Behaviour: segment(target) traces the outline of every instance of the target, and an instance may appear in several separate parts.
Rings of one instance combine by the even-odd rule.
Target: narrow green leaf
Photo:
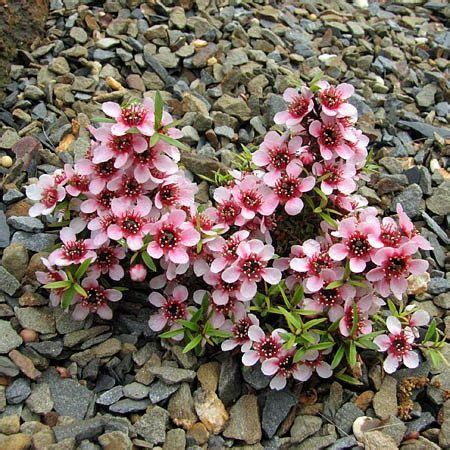
[[[357,359],[357,351],[356,346],[354,341],[351,341],[349,346],[348,353],[348,361],[351,367],[353,367],[356,365]]]
[[[343,285],[345,283],[341,280],[337,280],[328,284],[325,288],[325,289],[332,290],[330,289],[335,289]]]
[[[193,323],[187,320],[185,320],[181,319],[177,321],[185,328],[187,328],[193,331],[198,331],[199,327],[196,323]]]
[[[190,150],[190,147],[177,140],[166,135],[160,134],[160,139],[161,139],[167,143],[176,147],[183,150],[188,151]]]
[[[354,336],[358,328],[359,318],[358,309],[354,303],[352,306],[352,319],[353,319],[351,331],[350,332],[350,336]]]
[[[183,353],[186,353],[198,346],[201,342],[202,340],[202,336],[200,335],[198,335],[186,345],[183,350]]]
[[[234,335],[230,332],[225,331],[221,330],[211,329],[207,334],[212,337],[225,338],[229,338],[233,336]]]
[[[155,146],[160,139],[161,139],[161,135],[160,134],[155,132],[151,137],[150,140],[150,147],[151,147]]]
[[[84,261],[80,265],[76,271],[74,276],[76,280],[80,280],[81,278],[86,272],[92,260],[93,259],[89,258]]]
[[[355,378],[345,374],[338,374],[337,373],[336,378],[349,384],[356,385],[362,385],[362,382],[361,382]]]
[[[65,280],[63,281],[58,281],[46,284],[46,285],[42,286],[47,289],[55,289],[66,288],[70,286],[72,284],[70,280]]]
[[[159,91],[156,91],[155,98],[155,130],[160,130],[161,126],[161,122],[163,113],[163,108],[164,104],[161,95]]]
[[[437,320],[433,319],[429,326],[424,338],[423,341],[424,342],[432,341],[436,330],[436,321]]]
[[[345,352],[345,348],[343,344],[342,343],[336,352],[331,364],[331,368],[334,369],[339,365],[343,357]]]
[[[299,361],[303,357],[307,350],[307,349],[303,347],[296,351],[295,355],[294,353],[293,362],[295,363]]]
[[[177,329],[171,330],[165,332],[158,335],[161,338],[166,339],[170,339],[174,337],[184,333],[184,330],[181,328]]]
[[[83,297],[87,297],[88,295],[84,288],[80,285],[76,283],[72,285],[74,286],[73,287],[77,293]]]
[[[322,342],[318,344],[313,345],[309,347],[308,346],[308,350],[315,350],[319,351],[327,349],[333,347],[335,344],[335,342],[329,341],[325,342]]]
[[[296,289],[293,296],[292,300],[292,304],[293,306],[297,306],[299,302],[303,299],[304,295],[304,290],[302,285],[299,285]]]
[[[76,292],[76,291],[73,285],[68,289],[66,290],[62,298],[61,305],[63,309],[68,309],[68,308],[70,305]]]
[[[147,252],[148,251],[143,251],[141,254],[142,259],[145,264],[151,271],[155,272],[156,270],[156,266],[153,260]]]
[[[97,123],[116,123],[116,120],[112,118],[100,117],[95,117],[91,119],[92,122]]]

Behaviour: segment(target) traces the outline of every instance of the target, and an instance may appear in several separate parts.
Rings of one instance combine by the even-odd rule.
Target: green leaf
[[[155,98],[155,122],[154,126],[155,130],[160,130],[161,126],[161,122],[163,113],[163,108],[164,104],[161,95],[159,91],[156,91]]]
[[[353,367],[356,365],[357,361],[357,351],[356,346],[354,341],[351,341],[349,346],[348,353],[348,361],[351,367]]]
[[[345,283],[341,280],[337,280],[328,284],[325,288],[325,289],[332,290],[330,289],[335,289],[343,285]]]
[[[229,332],[222,330],[211,329],[207,334],[212,337],[227,338],[229,338],[233,336],[234,335],[230,332]]]
[[[93,259],[89,258],[84,261],[80,265],[76,271],[74,276],[76,280],[80,280],[80,279],[86,272],[92,260]]]
[[[70,280],[65,280],[63,281],[58,281],[46,284],[46,285],[42,286],[47,289],[53,289],[68,288],[72,284]]]
[[[100,117],[95,117],[91,119],[92,122],[97,123],[116,123],[116,120],[112,118]]]
[[[328,341],[326,342],[322,342],[318,344],[313,345],[309,347],[308,346],[308,350],[316,350],[318,351],[325,350],[334,346],[335,344],[336,343],[332,341]]]
[[[193,323],[197,323],[199,321],[202,316],[202,310],[200,307],[194,314],[191,318],[190,322],[191,321]]]
[[[63,309],[68,309],[71,303],[76,292],[76,291],[73,285],[68,289],[66,290],[62,298],[61,305]]]
[[[389,309],[392,315],[395,316],[397,315],[397,310],[395,304],[391,301],[393,300],[389,299],[387,301]]]
[[[155,132],[151,137],[150,140],[150,147],[151,147],[155,146],[160,139],[161,139],[161,135],[160,134]]]
[[[304,295],[304,290],[302,285],[299,285],[296,289],[293,296],[292,300],[292,304],[293,306],[297,306],[299,302],[303,299]]]
[[[178,329],[170,330],[160,334],[158,336],[163,339],[170,339],[174,337],[184,333],[184,330],[181,328]]]
[[[334,228],[337,228],[338,224],[337,223],[330,215],[323,212],[319,214],[321,218],[331,226]]]
[[[141,254],[142,259],[145,264],[151,271],[156,272],[156,266],[153,260],[150,256],[146,251],[143,251]]]
[[[342,343],[336,352],[331,364],[331,368],[334,369],[339,365],[343,357],[345,352],[345,348],[343,344]]]
[[[195,323],[193,323],[187,320],[181,319],[177,321],[185,328],[187,328],[193,331],[197,331],[199,330],[199,326]]]
[[[72,285],[74,286],[73,287],[77,293],[83,297],[87,297],[88,295],[84,288],[80,285],[76,283]]]
[[[345,374],[335,374],[336,378],[349,384],[356,385],[361,385],[364,384],[355,378]]]
[[[328,318],[321,318],[317,319],[314,319],[309,321],[304,324],[303,329],[307,330],[312,328],[313,327],[329,320]]]
[[[183,150],[188,151],[190,150],[190,147],[177,140],[166,135],[160,134],[160,139],[161,139],[167,143],[176,147]]]
[[[201,342],[202,340],[202,336],[200,335],[198,335],[186,345],[183,350],[183,353],[186,353],[198,346]]]
[[[350,332],[350,336],[354,336],[358,328],[359,318],[358,309],[354,303],[352,307],[352,312],[353,320],[352,327]]]
[[[295,363],[299,361],[303,357],[307,350],[307,349],[303,347],[296,351],[295,355],[294,353],[293,362]]]
[[[424,342],[432,341],[436,330],[436,321],[437,320],[433,319],[429,326],[424,338],[423,341]]]
[[[367,288],[367,284],[363,282],[355,280],[350,280],[349,283],[354,286],[358,287]]]

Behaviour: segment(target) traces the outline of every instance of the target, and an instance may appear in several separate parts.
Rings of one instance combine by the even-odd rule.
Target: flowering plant
[[[260,364],[273,389],[282,389],[290,377],[305,382],[315,373],[323,379],[333,375],[349,383],[359,383],[363,358],[369,351],[385,354],[384,369],[391,374],[402,364],[412,368],[419,364],[419,349],[428,353],[435,363],[440,359],[441,334],[433,320],[424,337],[419,330],[431,320],[426,312],[405,304],[408,278],[425,272],[429,264],[418,253],[432,248],[397,204],[398,221],[379,217],[377,209],[367,206],[367,201],[356,194],[358,180],[366,178],[372,167],[367,149],[368,139],[356,127],[357,111],[348,101],[355,89],[347,83],[334,87],[323,81],[313,80],[309,87],[289,88],[284,95],[288,108],[275,116],[276,127],[268,132],[256,152],[244,147],[236,168],[209,181],[215,185],[213,204],[201,205],[196,202],[197,185],[180,164],[180,151],[187,151],[169,113],[164,111],[161,96],[122,106],[108,101],[102,108],[107,117],[99,128],[91,128],[93,141],[86,157],[51,175],[43,175],[37,184],[27,187],[28,197],[36,202],[29,214],[53,215],[61,226],[59,246],[44,261],[47,271],[37,273],[38,279],[51,293],[51,304],[73,309],[73,318],[84,319],[90,312],[109,320],[124,288],[116,285],[144,281],[150,288],[149,305],[154,311],[148,325],[164,339],[186,342],[183,350],[200,354],[212,345],[220,345],[223,351],[241,352],[243,365]]]

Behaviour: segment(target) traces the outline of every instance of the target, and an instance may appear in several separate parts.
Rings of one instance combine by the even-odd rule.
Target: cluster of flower
[[[255,365],[259,360],[264,374],[272,376],[271,387],[281,390],[290,376],[305,382],[315,371],[322,378],[330,377],[339,361],[328,362],[334,346],[343,341],[349,354],[358,339],[371,335],[379,351],[389,352],[384,367],[390,373],[402,362],[409,367],[418,366],[419,358],[413,348],[418,326],[426,325],[430,319],[426,313],[408,307],[387,320],[388,335],[381,335],[385,323],[377,314],[391,293],[400,300],[407,288],[407,276],[424,273],[428,262],[414,257],[418,249],[431,249],[398,204],[399,223],[390,218],[378,219],[376,210],[354,193],[366,163],[368,139],[355,126],[358,112],[348,101],[354,90],[348,83],[333,87],[319,80],[311,88],[287,89],[284,96],[289,108],[275,116],[276,125],[285,125],[287,132],[270,131],[243,170],[232,170],[228,182],[214,190],[215,205],[205,209],[194,202],[197,186],[178,165],[181,132],[171,126],[172,118],[162,110],[161,100],[123,106],[108,102],[102,109],[113,120],[97,129],[91,129],[94,139],[87,157],[51,175],[43,175],[37,184],[28,187],[26,195],[37,203],[30,209],[30,215],[54,215],[71,223],[60,232],[62,244],[44,261],[49,271],[37,273],[38,281],[52,288],[51,299],[54,306],[63,299],[80,266],[87,261],[85,276],[73,292],[74,318],[83,319],[90,311],[105,319],[113,317],[109,304],[122,298],[120,290],[103,288],[101,280],[106,276],[118,282],[127,273],[133,281],[148,281],[152,291],[148,300],[158,310],[150,319],[149,328],[181,341],[186,333],[192,345],[193,332],[199,332],[194,344],[221,343],[224,351],[241,348],[243,365]],[[282,238],[277,232],[283,220],[300,217],[303,209],[318,216],[321,221],[313,239],[302,238],[302,230],[297,230],[299,245],[289,245],[286,254],[275,255]],[[282,308],[285,287],[295,302],[286,302],[291,311]],[[145,266],[155,269],[154,261],[158,261],[158,273],[150,277]],[[378,317],[377,330],[373,331],[374,317]]]

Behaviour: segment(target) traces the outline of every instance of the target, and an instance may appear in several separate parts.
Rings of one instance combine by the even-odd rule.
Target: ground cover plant
[[[27,187],[27,196],[35,202],[29,215],[45,215],[52,224],[61,227],[59,244],[44,262],[48,270],[37,274],[38,281],[51,291],[51,304],[72,310],[75,321],[92,314],[113,320],[114,305],[132,280],[149,292],[149,307],[155,309],[148,326],[162,338],[184,342],[184,351],[207,352],[211,346],[242,353],[242,363],[248,366],[260,363],[262,372],[271,377],[270,387],[281,390],[290,378],[305,382],[315,373],[322,378],[334,377],[357,385],[364,361],[380,359],[387,374],[402,366],[417,368],[423,355],[439,363],[443,342],[436,325],[425,312],[407,304],[408,277],[425,273],[429,264],[420,257],[420,250],[431,250],[431,245],[415,228],[399,203],[396,218],[383,217],[357,193],[358,181],[377,169],[371,162],[368,139],[357,127],[357,111],[348,101],[355,89],[347,83],[334,86],[316,77],[309,86],[287,89],[283,95],[288,109],[275,115],[275,125],[255,149],[244,147],[235,169],[209,180],[214,204],[204,205],[196,203],[197,181],[179,165],[181,151],[186,151],[181,132],[165,109],[160,95],[127,105],[105,102],[102,108],[107,118],[91,128],[92,144],[86,157],[50,175],[42,175],[38,183]]]

